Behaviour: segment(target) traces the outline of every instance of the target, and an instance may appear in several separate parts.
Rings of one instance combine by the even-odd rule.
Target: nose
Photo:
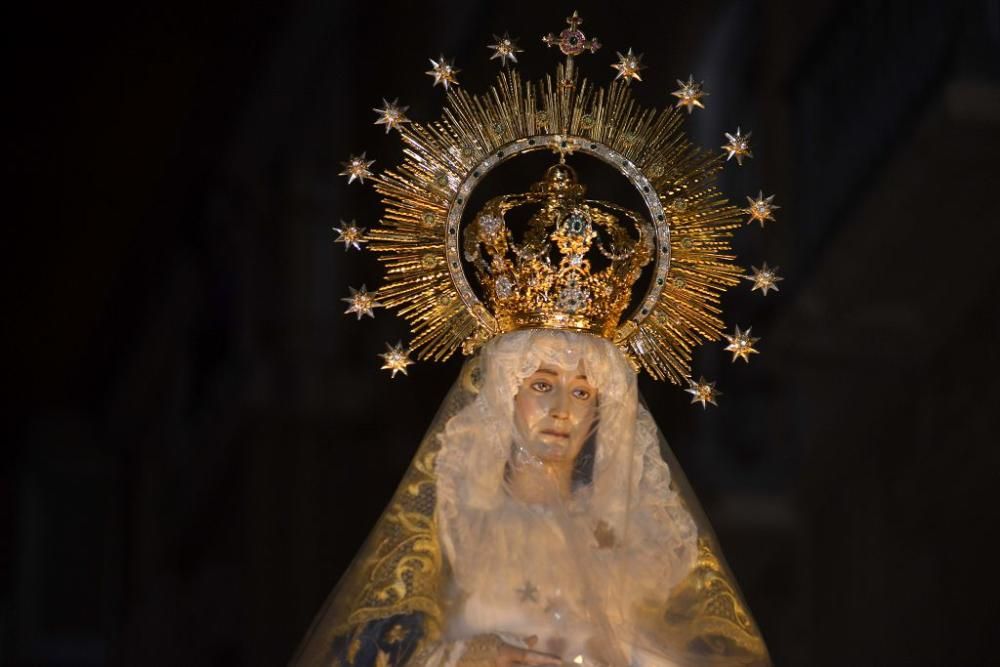
[[[569,419],[569,391],[560,387],[552,392],[552,402],[550,410],[550,414],[553,418],[560,419]]]

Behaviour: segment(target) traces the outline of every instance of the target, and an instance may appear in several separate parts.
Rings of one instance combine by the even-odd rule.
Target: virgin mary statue
[[[469,363],[442,407],[384,516],[316,619],[293,665],[515,665],[520,664],[645,666],[769,664],[764,645],[725,565],[712,535],[648,411],[638,398],[635,373],[616,346],[596,336],[565,331],[523,330],[496,337]]]
[[[739,224],[739,211],[717,192],[713,180],[725,159],[688,144],[676,110],[644,111],[629,98],[627,77],[604,90],[579,79],[572,62],[587,41],[574,14],[568,31],[547,39],[570,57],[546,82],[522,84],[515,72],[504,73],[489,94],[477,97],[451,89],[443,119],[426,126],[409,122],[395,103],[378,110],[387,129],[399,130],[407,156],[398,168],[373,176],[364,155],[344,163],[349,180],[373,179],[386,207],[381,225],[368,234],[353,225],[338,230],[346,247],[366,242],[385,262],[387,282],[375,293],[352,289],[349,312],[362,316],[381,306],[395,308],[412,323],[415,339],[384,352],[385,369],[406,372],[411,352],[424,359],[444,359],[460,347],[469,356],[382,517],[321,610],[291,663],[304,666],[438,666],[579,665],[614,667],[770,665],[766,647],[726,565],[707,521],[637,389],[637,372],[688,384],[696,402],[715,402],[713,383],[690,380],[690,351],[696,343],[721,337],[717,294],[739,282],[726,239]],[[526,192],[489,198],[467,221],[463,216],[473,190],[496,164],[542,148],[556,150],[561,158]],[[565,157],[581,153],[615,166],[641,195],[649,214],[589,198]],[[518,234],[507,214],[514,209],[530,211]],[[754,340],[737,332],[735,345],[748,355]],[[454,70],[437,72],[447,82]]]

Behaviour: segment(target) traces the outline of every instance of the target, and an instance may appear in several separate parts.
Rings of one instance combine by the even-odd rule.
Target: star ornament
[[[753,158],[749,141],[752,133],[748,132],[745,136],[741,132],[741,128],[738,127],[735,134],[725,133],[728,143],[722,146],[723,150],[728,152],[727,161],[735,157],[738,164],[741,166],[744,158]]]
[[[646,68],[641,64],[642,54],[636,55],[630,47],[628,52],[624,55],[617,51],[619,62],[610,66],[618,71],[615,80],[622,79],[628,84],[633,78],[638,81],[642,80],[639,74],[640,70]]]
[[[366,229],[357,226],[353,220],[348,224],[341,220],[341,227],[335,227],[332,229],[338,233],[338,237],[334,242],[343,242],[346,252],[352,247],[357,250],[362,250],[361,244],[368,242],[364,236]]]
[[[756,200],[748,196],[747,199],[750,206],[742,211],[750,216],[746,224],[750,224],[757,220],[763,228],[766,221],[775,221],[773,212],[782,207],[773,204],[774,195],[765,198],[760,190]]]
[[[693,75],[689,75],[688,81],[676,80],[680,88],[670,94],[678,98],[675,108],[686,107],[688,113],[691,114],[694,107],[705,108],[700,98],[710,95],[702,87],[702,83],[693,81]]]
[[[752,291],[760,290],[765,297],[769,290],[780,291],[776,283],[785,279],[777,275],[778,267],[769,268],[765,261],[760,269],[752,265],[753,275],[749,276],[743,276],[743,278],[753,282]]]
[[[408,636],[409,632],[400,624],[395,624],[387,634],[386,638],[389,644],[396,644],[404,640]]]
[[[456,76],[461,70],[455,68],[453,60],[448,60],[441,54],[438,60],[429,59],[433,69],[424,73],[434,78],[434,86],[441,84],[447,91],[450,85],[459,85]]]
[[[387,135],[390,130],[404,123],[408,123],[411,121],[404,115],[409,106],[398,106],[398,98],[390,103],[383,97],[383,108],[378,108],[372,109],[381,116],[375,121],[374,125],[385,125],[385,131]]]
[[[348,161],[341,163],[344,168],[338,175],[344,176],[348,177],[348,183],[350,184],[357,180],[363,185],[365,177],[372,177],[373,175],[369,168],[375,161],[366,159],[366,151],[359,156],[351,156]]]
[[[374,318],[373,308],[384,306],[376,301],[374,295],[368,292],[365,285],[362,285],[359,291],[349,286],[350,296],[340,299],[350,305],[344,314],[356,314],[359,321],[365,315],[371,318]]]
[[[410,359],[410,350],[403,348],[401,342],[397,342],[396,346],[391,346],[386,342],[386,352],[379,355],[384,362],[380,369],[391,371],[391,377],[394,378],[399,371],[408,376],[407,367],[415,363]]]
[[[701,403],[704,410],[707,408],[707,404],[717,405],[716,398],[723,394],[715,389],[716,382],[709,382],[702,376],[697,382],[688,378],[689,388],[684,391],[693,396],[690,404]]]
[[[737,358],[741,358],[748,363],[750,354],[760,353],[752,345],[761,339],[751,337],[751,327],[744,332],[742,332],[737,324],[733,335],[724,334],[724,337],[729,341],[729,345],[723,349],[733,353],[733,357],[731,361],[735,362]]]
[[[507,66],[508,60],[512,63],[517,63],[516,54],[524,51],[517,46],[516,39],[510,37],[506,31],[502,37],[493,36],[495,43],[487,46],[494,51],[489,60],[500,58],[502,66]]]
[[[539,589],[530,581],[525,581],[524,585],[515,591],[518,595],[522,603],[528,602],[537,603],[538,601],[538,595]]]

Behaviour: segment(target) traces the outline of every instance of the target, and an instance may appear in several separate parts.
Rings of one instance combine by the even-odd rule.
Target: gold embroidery
[[[768,664],[766,647],[743,602],[733,585],[710,540],[703,537],[698,539],[698,554],[696,562],[688,576],[671,592],[662,626],[668,635],[680,640],[694,652],[719,655],[745,654],[754,661],[747,664]]]
[[[408,635],[408,631],[400,625],[396,623],[387,634],[386,639],[389,644],[396,644],[404,640]]]
[[[353,664],[358,652],[360,649],[362,644],[360,638],[356,637],[352,639],[349,645],[347,655],[348,663]]]
[[[439,603],[442,560],[434,516],[435,494],[433,467],[437,448],[433,447],[415,460],[394,503],[376,526],[371,539],[376,546],[372,555],[363,565],[364,583],[356,597],[342,632],[371,621],[399,614],[419,612],[426,614],[425,635],[432,639],[439,637],[442,620],[442,611]]]

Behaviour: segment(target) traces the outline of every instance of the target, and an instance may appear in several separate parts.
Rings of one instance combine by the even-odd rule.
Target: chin
[[[561,463],[569,460],[570,447],[568,442],[562,441],[557,442],[544,442],[538,443],[536,450],[536,456],[544,462],[549,463]]]

